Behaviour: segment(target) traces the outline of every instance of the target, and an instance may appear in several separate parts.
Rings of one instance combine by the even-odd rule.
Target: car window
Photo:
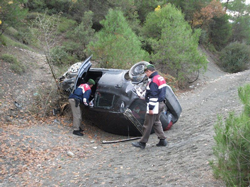
[[[132,113],[137,120],[142,124],[144,123],[145,116],[146,110],[146,104],[145,100],[140,99],[136,99],[131,105],[129,108],[131,109]]]
[[[97,107],[106,108],[108,109],[112,107],[113,106],[114,98],[115,100],[115,95],[107,93],[99,92],[96,95],[96,101],[95,106]]]

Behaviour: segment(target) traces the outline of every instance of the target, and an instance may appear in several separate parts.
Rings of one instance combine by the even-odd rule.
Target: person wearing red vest
[[[165,79],[161,76],[158,73],[155,69],[154,65],[151,64],[146,67],[145,72],[148,78],[149,78],[149,82],[146,89],[145,99],[147,103],[147,111],[145,115],[145,120],[143,126],[143,133],[141,139],[137,142],[133,142],[132,145],[138,148],[144,149],[151,133],[153,127],[155,133],[158,137],[159,139],[159,143],[155,145],[158,146],[166,146],[167,144],[166,140],[160,119],[160,116],[163,110],[164,110],[165,104],[164,102],[166,94],[166,89],[167,85]]]
[[[83,136],[83,133],[84,127],[82,123],[82,115],[80,105],[80,103],[84,104],[86,106],[90,106],[89,100],[91,93],[91,89],[94,84],[95,86],[95,82],[93,79],[89,79],[87,83],[85,84],[81,84],[75,89],[73,93],[71,93],[69,97],[69,101],[71,108],[73,116],[73,129],[74,127],[73,133],[74,135]]]

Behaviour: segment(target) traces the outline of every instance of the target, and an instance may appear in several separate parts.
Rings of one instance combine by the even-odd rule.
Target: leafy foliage
[[[246,42],[248,45],[250,42],[250,34],[249,36],[250,30],[249,24],[250,20],[250,14],[249,16],[250,10],[250,5],[246,5],[245,2],[245,0],[236,0],[232,1],[229,1],[226,6],[228,7],[226,8],[235,14],[229,14],[231,15],[230,18],[232,21],[232,36],[231,41],[234,42],[238,41],[239,42]]]
[[[204,28],[208,27],[208,26],[211,21],[213,17],[220,17],[224,15],[225,13],[222,6],[220,2],[216,0],[212,0],[208,5],[195,12],[193,17],[192,24],[192,28],[197,27],[198,24],[199,26]]]
[[[179,0],[168,0],[168,2],[169,2],[182,10],[182,11],[185,16],[185,20],[192,24],[194,17],[194,13],[199,11],[208,4],[209,4],[211,0],[191,0],[187,1]]]
[[[13,63],[18,60],[13,56],[8,54],[3,54],[1,57],[1,59],[5,61],[6,62],[11,63]]]
[[[13,56],[8,54],[3,54],[0,58],[4,61],[9,63],[11,64],[10,66],[11,70],[12,70],[16,73],[20,75],[24,73],[26,71],[26,67]]]
[[[222,178],[226,182],[227,186],[250,186],[250,177],[249,173],[250,167],[250,119],[249,115],[250,109],[249,103],[250,99],[250,86],[249,84],[245,86],[238,89],[238,93],[239,97],[244,105],[244,112],[237,117],[234,113],[230,113],[228,118],[223,123],[222,117],[218,117],[218,120],[215,126],[215,134],[214,138],[216,143],[213,148],[215,157],[217,162],[211,161],[211,165],[213,168],[215,176]]]
[[[22,6],[22,2],[23,4],[24,0],[11,0],[13,1],[5,0],[1,0],[0,3],[0,35],[9,27],[16,27],[22,23],[24,19],[27,14],[27,9],[24,9]]]
[[[43,0],[29,0],[24,3],[25,7],[29,9],[29,11],[36,12],[38,12],[42,13],[46,10],[49,15],[58,14],[62,12],[64,13],[68,13],[73,3],[72,1],[60,0],[49,0],[51,1]]]
[[[228,9],[239,12],[236,16],[227,17],[225,14],[225,10],[219,0],[192,0],[188,1],[178,0],[154,0],[142,1],[126,0],[122,1],[110,0],[101,1],[97,0],[87,1],[72,0],[68,1],[64,0],[53,0],[49,1],[45,0],[18,0],[10,1],[4,0],[0,2],[0,13],[1,17],[0,30],[4,29],[5,33],[26,45],[36,45],[36,47],[43,47],[43,51],[47,54],[48,60],[57,65],[72,63],[83,60],[92,53],[102,67],[127,68],[132,64],[140,60],[146,60],[150,58],[147,52],[151,54],[150,59],[154,62],[162,69],[164,73],[169,73],[179,81],[180,85],[194,75],[197,75],[199,70],[206,67],[206,62],[204,56],[197,51],[198,42],[214,52],[220,51],[231,41],[238,41],[250,44],[249,25],[249,6],[244,5],[242,0],[228,1],[226,5]],[[42,27],[32,27],[31,32],[25,27],[18,27],[19,22],[28,24],[31,21],[42,21],[42,15],[36,12],[46,12],[47,15],[43,17],[43,24],[48,26],[46,30],[50,32],[41,32]],[[111,7],[113,12],[121,12],[120,15],[111,14],[109,10]],[[60,14],[60,19],[55,20],[54,12]],[[6,45],[5,39],[1,37],[1,44]],[[40,44],[34,43],[34,39],[39,39]],[[112,26],[113,22],[119,27],[119,29]],[[53,25],[49,25],[49,22],[57,23]],[[234,22],[229,24],[229,18]],[[40,37],[50,35],[51,36],[42,38]],[[28,8],[29,14],[26,18]],[[241,63],[237,65],[243,67]],[[4,22],[3,18],[8,19]],[[167,11],[163,10],[167,7]],[[62,39],[62,43],[58,41]],[[198,28],[202,30],[194,29]]]
[[[96,39],[90,43],[88,47],[89,53],[93,53],[95,58],[100,59],[101,67],[123,68],[127,68],[139,61],[146,60],[148,55],[145,51],[141,49],[141,43],[136,35],[129,26],[122,12],[117,10],[110,10],[105,20],[101,21],[101,24],[103,24],[103,28],[100,32],[96,33]]]
[[[210,23],[210,38],[211,44],[212,42],[218,51],[219,49],[219,51],[225,47],[228,43],[232,34],[232,27],[228,20],[228,16],[226,15],[224,15],[220,17],[215,17],[213,18],[213,22]]]
[[[141,28],[140,23],[138,11],[139,9],[139,4],[137,4],[141,1],[127,0],[125,1],[109,0],[109,2],[111,5],[111,7],[115,7],[114,9],[122,11],[124,14],[124,16],[128,22],[129,25],[136,34],[138,34]],[[143,2],[147,2],[149,1],[145,1]]]
[[[147,16],[150,12],[154,11],[155,7],[157,7],[157,5],[162,5],[166,3],[167,3],[166,0],[161,1],[151,0],[144,1],[140,0],[141,1],[135,1],[135,5],[137,8],[138,13],[139,17],[139,21],[140,19],[141,23],[145,23],[143,22],[145,21]]]
[[[245,16],[238,17],[235,21],[232,27],[232,31],[233,35],[232,36],[231,41],[246,42],[244,43],[250,44],[250,29],[249,25],[250,21],[250,17],[249,15],[245,15]]]
[[[56,65],[63,64],[67,64],[68,60],[68,55],[66,51],[65,52],[65,47],[63,46],[57,46],[51,49],[51,57],[53,64],[58,64]]]
[[[61,17],[59,21],[58,27],[58,31],[62,33],[64,33],[68,31],[77,26],[77,25],[76,21],[70,19],[64,18],[66,17]]]
[[[224,70],[228,72],[233,73],[239,72],[247,69],[249,64],[250,56],[250,51],[249,46],[245,45],[247,44],[236,42],[232,43],[231,43],[223,49],[220,53],[220,55],[221,63],[219,64]]]
[[[68,38],[71,39],[72,42],[68,43],[70,44],[65,44],[67,47],[68,51],[70,51],[71,55],[76,55],[79,60],[84,60],[88,56],[85,51],[86,51],[86,47],[93,38],[95,31],[94,33],[94,29],[92,29],[93,24],[92,19],[93,21],[93,12],[89,11],[87,12],[85,12],[81,23],[71,31],[67,33]]]
[[[182,81],[187,80],[186,77],[191,74],[198,71],[202,68],[205,68],[207,63],[205,56],[201,55],[198,49],[198,42],[200,34],[200,30],[196,30],[192,31],[190,25],[185,21],[182,13],[172,5],[168,3],[168,5],[157,11],[149,14],[146,20],[144,28],[144,38],[151,44],[153,51],[152,55],[151,53],[152,60],[158,64],[163,72],[171,74],[175,77],[181,82]]]

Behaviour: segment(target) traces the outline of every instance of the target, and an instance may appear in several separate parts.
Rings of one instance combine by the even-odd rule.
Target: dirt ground
[[[223,182],[214,178],[209,162],[214,159],[212,148],[214,144],[213,136],[214,132],[213,127],[217,120],[217,115],[227,116],[230,111],[241,112],[242,106],[238,98],[237,88],[250,82],[249,70],[235,74],[227,74],[223,72],[215,65],[210,55],[206,56],[209,62],[207,72],[196,82],[190,86],[190,90],[186,92],[178,92],[177,95],[183,111],[179,120],[170,130],[165,132],[168,143],[167,147],[156,147],[155,145],[159,141],[153,133],[144,151],[131,146],[131,141],[113,144],[102,144],[102,140],[114,140],[128,138],[111,134],[102,131],[86,122],[85,136],[79,137],[72,134],[72,122],[70,118],[58,116],[53,116],[46,119],[39,119],[27,113],[28,108],[32,103],[32,95],[36,93],[38,85],[47,83],[51,75],[45,66],[43,56],[16,48],[11,50],[12,53],[19,54],[20,58],[27,55],[25,59],[29,63],[37,65],[21,77],[9,70],[9,64],[1,61],[0,74],[0,116],[1,120],[0,127],[0,187],[25,186],[89,186],[165,186],[202,186],[213,187],[226,186]],[[21,108],[15,107],[14,100],[23,106]],[[2,49],[1,53],[6,53],[7,49]]]

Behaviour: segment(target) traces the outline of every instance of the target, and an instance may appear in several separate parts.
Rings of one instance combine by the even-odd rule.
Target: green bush
[[[161,70],[164,73],[170,74],[176,78],[180,84],[179,86],[186,87],[188,84],[188,82],[192,82],[196,79],[189,79],[189,75],[196,74],[200,70],[206,69],[207,65],[207,61],[205,57],[198,49],[198,43],[201,33],[201,29],[192,29],[190,25],[185,21],[184,16],[181,11],[171,4],[168,4],[162,8],[149,13],[146,18],[145,24],[144,24],[142,32],[145,39],[152,47],[151,59]]]
[[[4,0],[0,1],[0,8],[1,22],[0,31],[0,35],[4,33],[8,27],[18,28],[19,26],[23,24],[23,22],[22,20],[26,17],[28,10],[22,6],[22,1],[2,1]]]
[[[93,24],[92,22],[93,16],[93,12],[89,11],[88,11],[86,12],[85,12],[83,17],[82,18],[82,22],[77,26],[69,30],[66,34],[67,39],[70,39],[62,44],[66,47],[67,54],[68,53],[72,55],[75,56],[81,61],[85,60],[88,56],[88,55],[86,52],[86,47],[89,43],[89,42],[93,40],[94,32],[94,31],[92,28]]]
[[[60,19],[60,23],[58,25],[58,31],[62,33],[63,33],[69,30],[73,30],[73,28],[75,28],[77,23],[75,22],[77,21],[71,20],[63,17]]]
[[[16,37],[18,33],[18,32],[15,28],[11,27],[9,27],[5,30],[5,34],[9,35],[7,36],[11,36],[15,38],[16,38]]]
[[[209,39],[209,37],[207,31],[203,30],[201,30],[201,34],[199,40],[200,44],[205,45],[208,43]]]
[[[113,10],[110,9],[106,17],[106,19],[101,21],[102,26],[103,24],[103,29],[95,34],[96,38],[88,44],[88,48],[89,54],[93,54],[95,58],[100,59],[101,67],[108,68],[119,68],[124,69],[130,67],[137,62],[144,60],[148,60],[149,56],[147,52],[141,49],[142,44],[138,37],[132,30],[129,26],[127,21],[121,11]]]
[[[218,120],[215,126],[215,134],[214,138],[215,140],[215,144],[213,148],[214,154],[216,158],[216,161],[211,161],[210,163],[213,169],[215,176],[222,179],[226,184],[228,186],[249,186],[250,184],[250,128],[250,86],[249,84],[245,86],[238,89],[238,93],[239,97],[244,105],[244,111],[238,117],[234,113],[230,113],[228,118],[223,122],[222,117],[218,117]]]
[[[16,59],[16,58],[11,55],[7,54],[3,54],[1,57],[2,60],[11,64],[10,68],[16,73],[20,75],[26,71],[26,67]]]
[[[51,51],[51,55],[50,53],[52,60],[52,61],[55,65],[66,64],[68,60],[68,55],[66,51],[65,52],[65,47],[63,46],[58,46],[54,47]]]
[[[1,57],[2,60],[9,63],[14,63],[18,60],[16,58],[9,54],[3,54]]]
[[[11,70],[20,75],[24,73],[25,73],[26,69],[26,68],[23,64],[18,61],[16,62],[12,64],[11,63],[11,67],[10,65]]]
[[[226,71],[232,73],[234,73],[242,71],[248,69],[248,67],[250,59],[250,50],[249,46],[243,43],[235,42],[233,43],[231,43],[223,49],[220,53],[220,58],[221,62],[218,64]]]
[[[220,17],[216,17],[216,15],[213,19],[213,22],[210,23],[211,30],[210,31],[210,42],[215,46],[216,50],[220,51],[222,49],[227,45],[232,33],[232,26],[230,22],[229,21],[229,16],[225,14],[226,15],[224,15]]]
[[[9,37],[4,34],[3,33],[0,37],[0,44],[6,46],[13,46],[18,47],[23,49],[32,50],[30,47],[19,42],[13,40]]]

